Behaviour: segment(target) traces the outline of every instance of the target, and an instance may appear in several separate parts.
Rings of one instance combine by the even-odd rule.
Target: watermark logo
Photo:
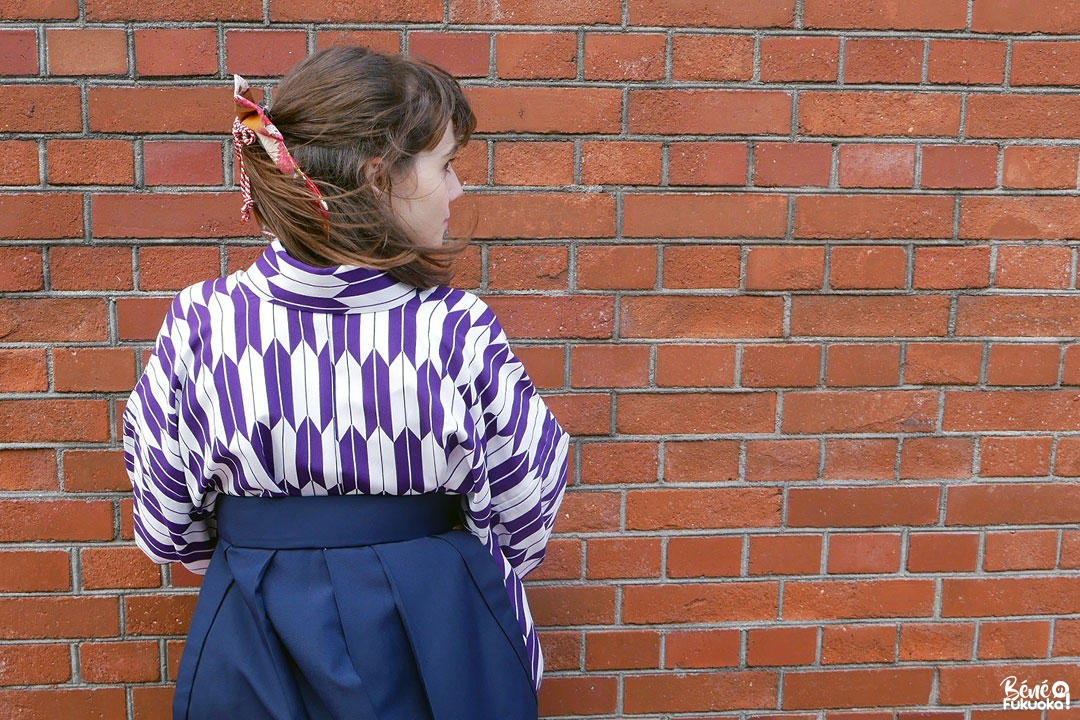
[[[1046,680],[1029,686],[1026,679],[1018,684],[1016,676],[1009,676],[999,684],[1004,688],[1005,696],[1002,702],[1002,710],[1045,710],[1049,709],[1058,710],[1070,708],[1070,689],[1068,683],[1061,681],[1051,683]]]

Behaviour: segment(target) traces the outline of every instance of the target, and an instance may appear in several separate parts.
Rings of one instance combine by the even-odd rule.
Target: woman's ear
[[[385,164],[383,158],[379,157],[375,157],[366,161],[363,166],[363,172],[366,180],[372,187],[377,197],[382,195],[382,186],[384,179]]]

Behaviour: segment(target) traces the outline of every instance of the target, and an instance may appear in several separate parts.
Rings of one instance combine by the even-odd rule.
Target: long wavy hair
[[[452,276],[451,264],[468,243],[468,238],[450,238],[440,249],[416,246],[386,200],[393,194],[393,178],[408,174],[418,152],[435,149],[449,124],[459,147],[466,145],[475,127],[475,117],[456,79],[432,64],[404,55],[387,55],[360,47],[334,47],[314,53],[300,62],[282,79],[268,112],[298,165],[318,187],[328,208],[324,210],[308,187],[281,172],[258,143],[243,148],[243,161],[250,180],[255,217],[297,260],[313,266],[362,265],[384,269],[401,281],[423,288],[447,283]]]

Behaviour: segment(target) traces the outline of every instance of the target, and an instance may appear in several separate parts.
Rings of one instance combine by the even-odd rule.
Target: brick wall
[[[547,561],[530,586],[550,666],[540,705],[545,716],[826,720],[988,720],[1002,715],[1003,679],[1065,681],[1080,695],[1080,365],[1077,251],[1080,234],[1080,3],[1075,0],[406,0],[375,3],[334,0],[3,0],[0,12],[0,592],[0,718],[164,718],[198,578],[149,563],[134,546],[117,420],[172,294],[187,284],[248,265],[261,248],[241,222],[229,141],[231,71],[247,75],[263,90],[309,50],[347,41],[429,57],[462,78],[481,121],[457,165],[471,192],[457,216],[479,220],[458,283],[489,298],[574,441],[572,481]]]

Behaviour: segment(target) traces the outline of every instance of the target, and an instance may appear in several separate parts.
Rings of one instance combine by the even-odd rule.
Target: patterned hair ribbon
[[[328,207],[316,185],[299,167],[289,152],[280,131],[274,126],[264,108],[253,100],[250,86],[245,79],[238,75],[234,75],[234,98],[236,113],[233,126],[233,138],[236,161],[238,166],[243,200],[241,219],[245,222],[249,220],[254,201],[251,194],[250,181],[243,163],[242,150],[257,140],[283,174],[290,175],[310,189],[323,212],[324,217],[328,216]]]

